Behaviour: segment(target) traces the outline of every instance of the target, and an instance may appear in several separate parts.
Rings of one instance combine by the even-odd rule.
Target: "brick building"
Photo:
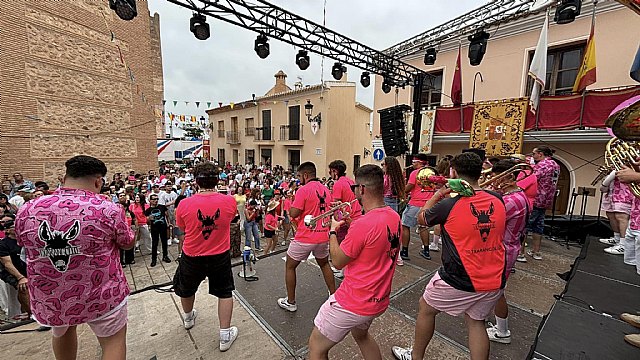
[[[123,21],[108,7],[108,0],[38,1],[13,0],[0,2],[0,115],[0,175],[22,172],[26,178],[34,180],[44,179],[54,184],[58,175],[64,173],[64,160],[80,153],[95,156],[105,161],[111,174],[132,169],[141,172],[157,167],[156,138],[164,135],[161,113],[163,94],[163,80],[159,20],[158,13],[151,17],[145,1],[137,1],[138,16],[132,21]]]

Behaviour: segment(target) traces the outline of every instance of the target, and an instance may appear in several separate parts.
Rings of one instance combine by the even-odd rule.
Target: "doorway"
[[[263,165],[270,166],[272,161],[272,149],[266,148],[264,148],[260,150],[261,158],[261,162]]]
[[[232,165],[234,166],[239,163],[239,151],[237,149],[233,149],[233,163]]]
[[[288,150],[289,166],[289,170],[290,170],[294,173],[296,172],[298,167],[300,164],[300,152],[299,148],[294,150]]]
[[[557,185],[556,191],[557,195],[555,207],[555,215],[561,215],[566,214],[572,189],[571,188],[571,178],[570,173],[568,169],[563,162],[557,159],[552,159],[560,166],[560,172]],[[550,214],[552,213],[552,209],[547,212]]]
[[[354,155],[353,160],[353,174],[360,166],[360,155]]]

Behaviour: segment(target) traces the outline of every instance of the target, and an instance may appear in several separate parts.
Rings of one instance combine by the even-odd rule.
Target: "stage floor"
[[[188,332],[183,329],[180,315],[179,298],[172,294],[147,291],[130,296],[128,338],[128,359],[252,359],[258,356],[263,359],[285,359],[304,358],[307,352],[307,343],[315,314],[328,295],[319,269],[313,259],[305,262],[298,268],[297,313],[290,313],[278,308],[276,298],[284,296],[284,253],[258,260],[257,267],[259,281],[247,282],[236,276],[236,299],[233,322],[240,330],[239,339],[227,353],[221,353],[217,348],[217,302],[207,294],[207,284],[203,284],[197,295],[195,308],[200,312],[195,327]],[[506,291],[510,307],[511,345],[491,344],[491,359],[524,359],[531,346],[543,314],[549,311],[554,302],[553,295],[561,293],[565,284],[555,273],[567,271],[581,250],[576,247],[567,248],[551,241],[543,241],[543,262],[529,259],[528,263],[516,263],[516,273],[511,274]],[[411,260],[396,269],[389,310],[373,322],[371,331],[379,344],[385,359],[393,359],[390,349],[392,345],[408,346],[412,344],[418,300],[427,282],[441,263],[439,252],[432,252],[432,260],[426,260],[419,256],[420,239],[413,232],[410,250]],[[463,319],[440,314],[437,321],[436,333],[427,350],[427,359],[468,359],[467,338]],[[50,333],[29,332],[0,335],[0,345],[4,358],[27,359],[53,359],[50,344]],[[149,268],[149,256],[142,257],[137,255],[136,264],[126,267],[127,277],[132,290],[140,290],[150,285],[165,283],[171,279],[177,265],[173,262]],[[99,346],[89,327],[80,326],[79,359],[96,359],[99,355]],[[362,357],[351,336],[330,351],[330,359],[358,359]],[[175,245],[170,247],[171,256],[174,260],[177,249]],[[22,330],[36,327],[32,324],[13,330]],[[234,267],[234,274],[240,271],[241,267]]]

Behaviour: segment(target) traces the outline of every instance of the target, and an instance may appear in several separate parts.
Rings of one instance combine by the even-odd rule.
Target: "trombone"
[[[483,170],[479,183],[479,187],[484,188],[491,185],[496,185],[498,181],[502,180],[511,175],[522,172],[526,175],[521,178],[515,180],[519,181],[527,177],[532,175],[534,171],[531,165],[524,163],[519,163],[501,173],[492,177],[491,173],[491,169]],[[499,185],[496,189],[500,188]]]
[[[319,220],[321,224],[321,227],[325,228],[330,226],[332,217],[336,217],[336,221],[346,217],[351,213],[353,204],[359,200],[355,199],[349,202],[342,202],[332,207],[325,212],[315,217],[309,214],[304,217],[304,222],[307,227],[315,227]]]

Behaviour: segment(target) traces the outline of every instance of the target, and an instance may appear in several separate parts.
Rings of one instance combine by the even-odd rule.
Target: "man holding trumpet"
[[[392,280],[400,245],[400,234],[401,228],[399,215],[384,203],[384,187],[383,170],[378,166],[369,164],[358,168],[355,173],[354,193],[366,213],[351,223],[345,239],[339,244],[336,232],[346,222],[332,219],[329,235],[330,250],[333,263],[338,268],[344,268],[344,280],[339,288],[320,308],[314,322],[315,326],[309,340],[309,356],[310,360],[327,359],[329,350],[343,339],[350,332],[358,345],[365,359],[381,359],[380,348],[368,331],[373,320],[387,310]]]
[[[296,285],[296,270],[301,261],[306,260],[312,252],[317,263],[320,267],[326,284],[331,295],[335,292],[335,279],[328,260],[329,256],[329,250],[328,235],[330,222],[320,220],[309,224],[305,221],[299,222],[295,236],[288,247],[285,268],[285,276],[287,296],[277,300],[279,307],[294,313],[297,309],[295,293]],[[316,176],[316,165],[312,162],[306,162],[298,166],[297,175],[302,187],[297,190],[293,204],[291,205],[290,214],[292,218],[300,218],[317,217],[329,210],[331,199],[331,192],[326,186],[322,184]]]

